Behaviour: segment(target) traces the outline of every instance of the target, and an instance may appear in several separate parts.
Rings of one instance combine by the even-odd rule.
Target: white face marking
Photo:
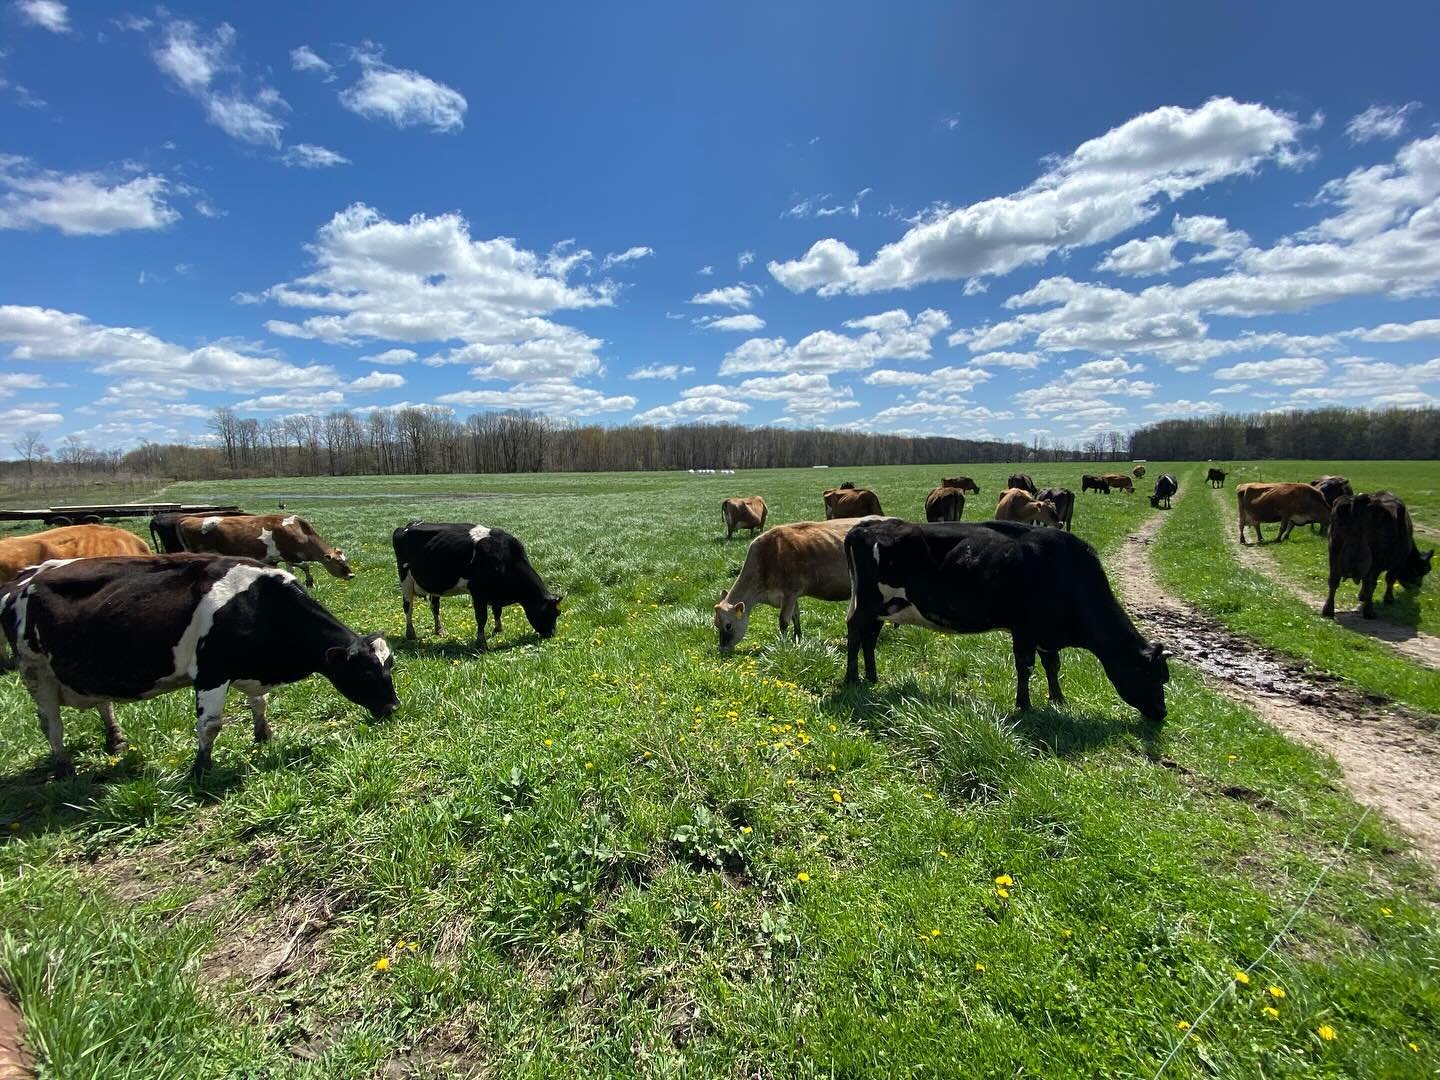
[[[284,518],[281,523],[282,526],[290,526],[295,524],[297,516],[291,515]]]
[[[232,600],[265,575],[277,576],[290,583],[295,580],[292,575],[278,570],[238,565],[213,584],[194,609],[189,623],[174,647],[174,678],[186,682],[193,681],[197,671],[197,655],[199,646],[213,626],[216,614]]]
[[[207,517],[202,520],[201,531],[202,534],[207,534],[215,529],[222,518],[215,516]]]
[[[377,660],[383,665],[389,661],[391,657],[391,651],[387,644],[383,638],[377,638],[372,643],[372,650]]]
[[[268,529],[262,529],[259,535],[259,541],[265,548],[265,561],[270,561],[275,562],[280,560],[280,554],[273,537],[273,531]]]
[[[476,525],[469,530],[469,534],[474,542],[478,542],[484,539],[490,535],[491,531],[488,527],[481,525]]]

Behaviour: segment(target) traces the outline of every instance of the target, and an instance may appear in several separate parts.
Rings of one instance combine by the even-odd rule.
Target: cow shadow
[[[393,653],[398,656],[416,659],[437,659],[474,660],[493,655],[503,654],[514,649],[542,644],[543,640],[538,633],[531,631],[512,636],[508,634],[500,639],[492,635],[487,638],[487,649],[479,650],[472,638],[422,636],[412,641],[401,638],[387,641]]]

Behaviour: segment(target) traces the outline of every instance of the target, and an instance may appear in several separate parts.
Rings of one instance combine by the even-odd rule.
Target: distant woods
[[[0,478],[17,487],[40,486],[80,478],[121,476],[197,480],[251,476],[683,470],[689,468],[757,469],[790,467],[1130,460],[1375,459],[1440,458],[1440,409],[1328,409],[1167,420],[1143,427],[1127,437],[1119,431],[1099,432],[1071,442],[1035,437],[1029,443],[957,437],[913,437],[840,430],[808,430],[716,424],[659,427],[578,425],[526,411],[478,413],[460,421],[451,411],[430,406],[358,414],[347,410],[262,419],[241,416],[229,408],[216,409],[208,424],[209,440],[203,445],[145,443],[127,452],[93,449],[72,434],[52,451],[37,432],[18,433],[1,451],[16,455],[0,464]]]

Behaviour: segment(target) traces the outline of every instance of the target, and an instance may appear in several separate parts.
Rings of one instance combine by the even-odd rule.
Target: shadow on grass
[[[492,635],[487,637],[487,648],[483,650],[478,649],[473,639],[456,638],[448,635],[438,638],[431,636],[421,636],[414,640],[399,638],[387,642],[395,654],[420,659],[434,658],[453,659],[480,659],[488,655],[502,654],[513,649],[539,644],[544,641],[536,632],[529,631],[513,636],[508,634],[501,640]]]

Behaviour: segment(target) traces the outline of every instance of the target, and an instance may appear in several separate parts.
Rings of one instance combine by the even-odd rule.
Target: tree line
[[[1160,421],[1137,430],[1129,437],[1133,456],[1153,460],[1199,460],[1322,459],[1341,460],[1434,459],[1440,456],[1440,408],[1377,409],[1339,408],[1244,414],[1220,414],[1208,417]]]

